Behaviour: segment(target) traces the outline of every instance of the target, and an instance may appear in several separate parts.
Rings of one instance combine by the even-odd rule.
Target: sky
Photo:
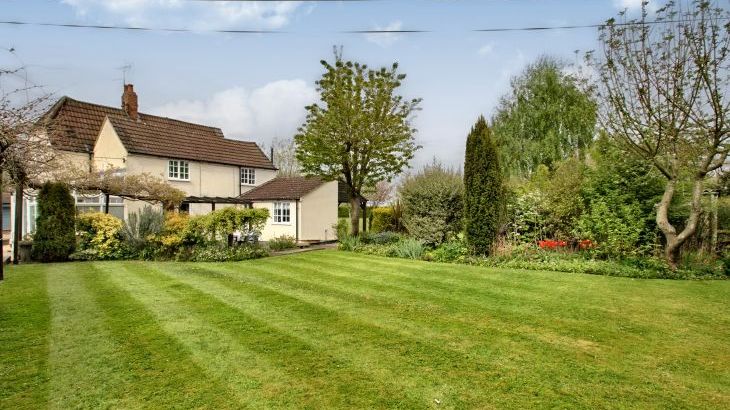
[[[332,58],[332,46],[343,46],[345,58],[359,61],[372,67],[389,66],[395,61],[407,76],[400,91],[404,97],[424,99],[414,122],[417,141],[422,147],[413,162],[415,168],[435,158],[450,166],[461,167],[467,132],[480,114],[491,117],[501,96],[509,91],[509,80],[543,53],[577,64],[583,52],[598,48],[596,29],[506,32],[475,32],[483,28],[600,24],[624,9],[636,14],[642,0],[481,0],[263,1],[129,0],[0,0],[0,20],[22,22],[184,28],[193,32],[129,31],[0,24],[0,67],[26,66],[27,80],[59,98],[64,96],[105,105],[119,106],[123,81],[134,84],[142,112],[221,127],[228,138],[251,140],[267,146],[274,137],[291,138],[305,118],[305,106],[317,100],[315,82],[323,72],[319,60]],[[422,33],[352,34],[345,31],[375,29],[429,31]],[[254,34],[231,34],[210,32],[227,29],[270,30],[276,33]]]

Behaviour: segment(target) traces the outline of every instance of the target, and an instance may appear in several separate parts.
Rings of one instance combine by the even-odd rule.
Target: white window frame
[[[272,223],[280,225],[291,225],[291,206],[290,202],[274,202],[272,212]]]
[[[240,167],[240,185],[255,185],[256,181],[256,175],[255,168],[245,167]]]
[[[168,166],[167,170],[168,180],[179,181],[190,181],[190,166],[189,161],[183,160],[179,160],[170,159],[168,162]]]

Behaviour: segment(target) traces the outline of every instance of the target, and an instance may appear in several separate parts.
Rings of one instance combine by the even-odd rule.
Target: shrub
[[[194,248],[189,252],[180,252],[177,256],[177,260],[191,261],[196,262],[217,262],[240,261],[254,259],[268,256],[268,251],[261,246],[255,245],[228,246],[219,244],[213,244],[206,246],[199,246]]]
[[[349,218],[350,216],[350,209],[349,205],[341,205],[339,206],[338,207],[338,218]]]
[[[279,251],[288,249],[292,249],[297,247],[296,239],[294,237],[286,235],[281,236],[277,237],[270,240],[268,242],[269,249],[273,251]]]
[[[395,253],[397,257],[409,259],[420,259],[424,256],[425,248],[424,243],[421,241],[416,239],[408,238],[397,243],[395,249]]]
[[[152,236],[151,241],[154,245],[154,256],[157,258],[168,259],[172,258],[183,249],[198,245],[203,246],[208,244],[206,237],[201,217],[191,217],[185,213],[169,212],[165,214],[163,226],[159,234]]]
[[[469,255],[469,249],[463,241],[457,240],[451,240],[442,244],[432,251],[428,252],[426,256],[426,259],[437,262],[443,262],[450,263],[454,262],[459,263],[463,263]]]
[[[269,215],[268,209],[262,208],[243,208],[227,207],[210,213],[199,218],[205,235],[207,235],[209,240],[214,241],[222,239],[226,239],[228,235],[236,231],[240,231],[243,237],[254,236],[259,237]]]
[[[69,255],[69,260],[74,261],[90,261],[99,260],[98,254],[95,249],[86,249],[84,250],[77,251]]]
[[[356,246],[353,250],[354,252],[377,256],[388,257],[398,257],[397,250],[398,246],[397,243],[392,243],[390,244],[360,244]]]
[[[372,210],[372,221],[371,232],[377,233],[378,232],[391,231],[395,231],[396,229],[395,213],[394,212],[393,207],[377,207]]]
[[[36,229],[33,239],[32,251],[32,258],[43,262],[62,261],[67,260],[70,254],[74,251],[76,243],[75,232],[75,203],[66,184],[47,182],[41,188],[38,194]]]
[[[78,245],[79,250],[86,251],[86,255],[90,256],[93,252],[98,260],[113,259],[122,257],[124,253],[122,242],[122,236],[123,222],[118,218],[112,215],[98,212],[90,212],[81,214],[77,217]]]
[[[460,232],[462,227],[463,187],[463,180],[458,172],[445,168],[437,162],[425,167],[414,175],[407,176],[400,188],[399,192],[403,208],[403,223],[410,236],[417,239],[430,246],[435,246]]]
[[[590,240],[594,245],[590,251],[601,257],[621,258],[628,256],[635,256],[645,253],[639,244],[645,228],[645,220],[640,209],[637,204],[615,204],[611,207],[604,198],[596,198],[590,205],[589,209],[578,219],[575,231],[578,237]]]
[[[145,258],[152,255],[151,240],[162,231],[165,220],[164,215],[162,211],[158,211],[149,206],[145,206],[142,210],[129,214],[127,221],[125,221],[122,231],[122,236],[126,245],[134,256]]]
[[[344,235],[339,241],[338,249],[345,251],[354,251],[357,246],[361,244],[359,236],[348,235]]]
[[[369,235],[369,243],[378,244],[380,245],[385,244],[391,244],[399,242],[402,238],[402,236],[395,232],[380,232]]]
[[[489,254],[497,236],[504,208],[504,191],[502,181],[502,175],[499,164],[497,148],[492,137],[491,132],[484,117],[480,117],[467,137],[464,172],[464,224],[467,243],[476,254],[484,255]]]
[[[543,202],[543,195],[541,191],[537,190],[520,190],[511,193],[510,198],[506,205],[507,216],[507,231],[506,236],[509,241],[517,243],[534,243],[545,237],[547,233],[546,220],[546,215],[542,208]]]
[[[343,238],[345,238],[349,233],[350,225],[349,220],[345,219],[338,219],[338,220],[337,224],[333,226],[333,228],[336,232],[337,236],[338,239]]]

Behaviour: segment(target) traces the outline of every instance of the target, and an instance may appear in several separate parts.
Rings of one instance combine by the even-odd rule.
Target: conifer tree
[[[480,116],[467,138],[464,171],[464,211],[465,233],[467,242],[475,254],[488,255],[497,236],[504,205],[504,193],[497,149],[490,130],[484,117]]]
[[[32,255],[33,259],[45,262],[64,261],[75,249],[75,203],[66,184],[47,182],[41,188],[38,194],[36,232],[33,239]]]

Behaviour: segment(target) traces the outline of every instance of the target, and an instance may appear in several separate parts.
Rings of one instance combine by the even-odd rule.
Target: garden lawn
[[[273,408],[429,408],[581,407],[585,408],[656,407],[730,408],[730,281],[678,281],[644,280],[548,272],[491,269],[384,258],[334,251],[322,251],[236,263],[178,263],[108,262],[12,266],[0,288],[0,408],[146,407]]]

